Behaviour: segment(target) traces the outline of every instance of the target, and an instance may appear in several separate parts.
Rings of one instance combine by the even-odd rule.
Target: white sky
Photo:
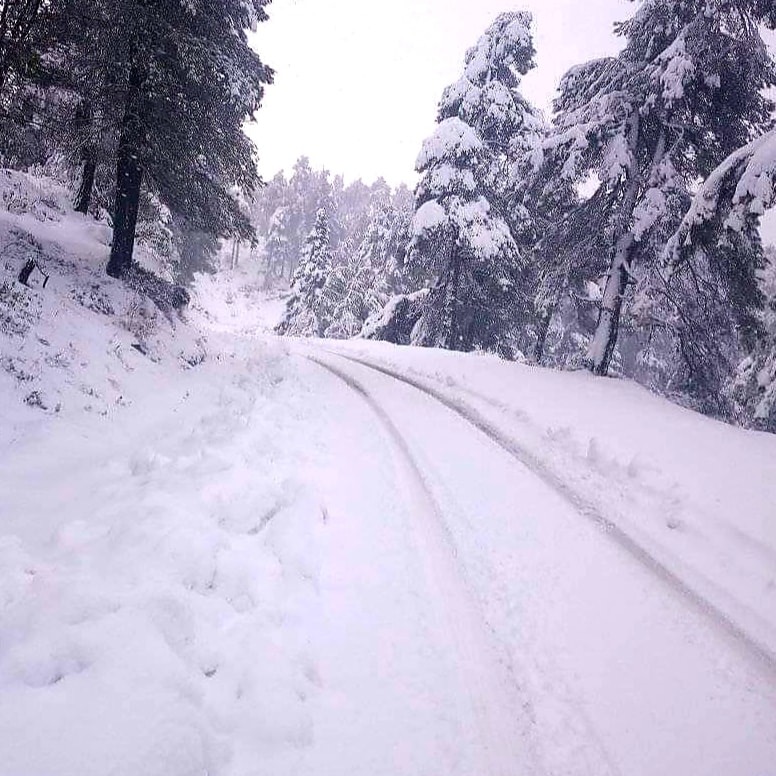
[[[368,183],[381,175],[394,185],[402,181],[414,186],[414,164],[424,138],[433,131],[437,103],[444,87],[461,77],[465,53],[501,11],[527,9],[534,13],[537,66],[523,81],[523,94],[548,113],[560,77],[573,65],[616,52],[622,45],[612,32],[613,22],[630,17],[635,4],[625,0],[451,0],[274,0],[269,7],[270,21],[260,25],[254,44],[265,62],[276,70],[276,83],[268,88],[264,104],[249,132],[259,148],[261,173],[267,180],[282,168],[288,172],[298,156],[309,155],[313,166],[344,174],[347,181],[362,177]],[[776,242],[776,211],[766,217],[765,232],[768,240]]]
[[[413,168],[423,139],[433,131],[437,103],[445,86],[461,77],[465,53],[502,10],[530,9],[534,14],[538,68],[524,80],[524,94],[547,111],[561,75],[573,65],[617,51],[619,44],[612,32],[613,21],[630,16],[634,6],[625,0],[473,0],[274,0],[269,7],[270,21],[260,25],[255,45],[263,60],[277,71],[276,83],[268,88],[264,104],[249,132],[259,147],[262,174],[267,179],[280,169],[288,170],[300,155],[310,156],[314,166],[344,174],[347,180],[362,177],[368,182],[382,175],[391,183],[414,181]]]

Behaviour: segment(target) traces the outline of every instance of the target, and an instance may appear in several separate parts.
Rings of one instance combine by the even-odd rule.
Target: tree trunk
[[[587,356],[591,371],[595,374],[601,376],[607,375],[618,337],[620,320],[624,296],[630,279],[629,266],[630,255],[634,242],[632,232],[620,238],[616,247],[615,254],[607,279],[600,310],[597,328]]]
[[[638,112],[634,111],[629,120],[628,142],[631,158],[628,174],[629,179],[623,203],[619,215],[620,227],[608,273],[595,334],[586,356],[587,365],[594,374],[601,376],[607,375],[618,336],[623,300],[630,277],[630,260],[635,241],[631,223],[637,200],[640,184],[637,158],[640,132],[640,121]],[[655,153],[650,175],[657,169],[657,164],[664,154],[665,148],[665,134],[661,133]]]
[[[82,171],[81,178],[74,205],[76,212],[87,215],[91,203],[97,166],[96,161],[96,151],[91,141],[93,134],[93,112],[91,103],[87,100],[83,100],[78,105],[75,115],[75,126],[84,145],[81,153]]]
[[[541,365],[543,361],[546,342],[550,326],[555,310],[555,304],[550,307],[540,310],[538,314],[537,341],[534,351],[534,360],[537,365]]]
[[[445,349],[452,350],[461,350],[459,326],[459,302],[458,298],[460,275],[460,257],[457,251],[454,251],[453,258],[453,267],[452,276],[448,281],[445,291],[445,304],[447,308],[445,316],[447,320],[448,330],[445,337]]]
[[[28,283],[30,277],[36,266],[35,260],[29,259],[25,264],[18,276],[18,281],[26,286]]]
[[[144,75],[139,65],[133,64],[130,71],[129,85],[117,157],[116,197],[114,212],[114,225],[112,249],[107,269],[109,275],[119,278],[123,276],[132,265],[133,254],[143,173],[139,157],[143,138],[142,124],[139,114],[140,94],[144,80]]]
[[[93,192],[97,166],[93,158],[86,158],[83,163],[81,179],[75,202],[75,210],[85,215],[88,214]]]

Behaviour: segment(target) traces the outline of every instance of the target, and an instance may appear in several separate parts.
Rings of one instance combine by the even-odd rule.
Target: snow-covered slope
[[[731,776],[767,774],[776,760],[776,507],[776,438],[724,426],[653,397],[630,383],[534,369],[488,358],[363,343],[293,342],[263,333],[278,315],[280,300],[260,301],[247,266],[240,272],[199,280],[186,320],[163,313],[102,274],[108,235],[105,226],[68,213],[64,191],[46,182],[38,204],[0,213],[4,271],[0,298],[0,776],[453,776],[548,774]],[[30,249],[39,253],[50,282],[26,290],[12,279]]]
[[[283,347],[233,332],[256,326],[246,318],[245,277],[239,274],[216,288],[204,277],[185,320],[161,312],[149,300],[104,276],[109,231],[106,225],[68,212],[67,191],[50,180],[8,173],[6,210],[0,210],[3,276],[0,292],[0,715],[0,772],[5,776],[63,776],[67,774],[161,774],[247,773],[254,763],[304,745],[312,735],[305,700],[316,691],[317,680],[308,642],[316,576],[314,542],[320,522],[320,506],[296,471],[303,456],[300,427],[310,422],[309,390],[289,371]],[[34,256],[50,278],[45,288],[36,272],[28,289],[14,279],[28,257]]]

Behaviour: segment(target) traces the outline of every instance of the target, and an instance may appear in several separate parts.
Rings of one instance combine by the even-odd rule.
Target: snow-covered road
[[[390,655],[392,704],[381,697],[384,648],[370,617],[362,618],[358,648],[348,643],[348,627],[332,660],[356,653],[364,660],[338,669],[360,688],[357,733],[365,752],[378,754],[374,732],[385,729],[373,712],[398,704],[396,719],[407,719],[421,735],[413,744],[415,763],[395,756],[412,740],[400,734],[377,759],[386,769],[369,764],[370,773],[421,773],[718,774],[768,774],[776,761],[776,688],[770,655],[612,525],[574,507],[573,500],[464,417],[406,381],[342,357],[317,351],[311,358],[339,380],[343,395],[331,410],[347,438],[349,489],[362,491],[363,505],[337,512],[359,516],[346,535],[366,531],[365,545],[332,565],[338,569],[378,556],[387,574],[374,587],[348,583],[366,609],[397,620],[385,624],[388,633],[408,636]],[[433,676],[437,692],[429,691],[435,719],[418,718],[406,688]],[[417,662],[430,645],[406,628],[410,620],[432,622],[433,661]],[[420,572],[423,583],[414,580],[415,605],[396,605],[397,591]],[[366,764],[355,761],[343,772],[362,773]],[[330,496],[335,502],[348,488],[339,483]]]
[[[208,360],[183,372],[150,360],[128,346],[110,366],[111,384],[127,400],[107,417],[76,408],[51,417],[0,405],[10,435],[0,446],[0,776],[531,776],[774,776],[776,759],[776,683],[772,655],[774,579],[773,438],[729,428],[670,405],[624,383],[525,368],[482,357],[351,343],[282,342],[224,333],[210,335]],[[676,461],[690,453],[694,465],[682,468]],[[638,413],[638,433],[623,419]],[[746,469],[733,477],[731,461]],[[664,450],[670,433],[677,449]]]

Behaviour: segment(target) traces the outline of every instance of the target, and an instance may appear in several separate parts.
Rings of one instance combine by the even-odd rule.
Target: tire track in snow
[[[512,437],[504,432],[475,408],[460,399],[450,396],[423,381],[361,358],[326,349],[327,354],[364,367],[418,390],[461,418],[531,472],[572,507],[574,511],[594,523],[626,552],[696,610],[700,612],[741,649],[750,655],[772,682],[776,683],[776,655],[770,646],[748,632],[729,615],[692,587],[667,565],[653,555],[623,528],[604,514],[600,508],[576,491],[538,457]],[[313,359],[322,366],[331,369],[325,362]]]
[[[487,776],[516,776],[523,773],[539,773],[526,711],[528,703],[517,683],[506,655],[500,653],[486,635],[488,627],[473,594],[469,589],[456,565],[457,550],[442,513],[421,469],[404,437],[388,414],[362,383],[343,370],[314,356],[304,355],[306,359],[329,372],[353,390],[371,409],[389,436],[402,468],[417,514],[415,525],[419,547],[427,564],[436,599],[431,605],[442,606],[444,624],[453,640],[457,654],[457,664],[467,689],[470,708],[475,717],[487,764]]]

